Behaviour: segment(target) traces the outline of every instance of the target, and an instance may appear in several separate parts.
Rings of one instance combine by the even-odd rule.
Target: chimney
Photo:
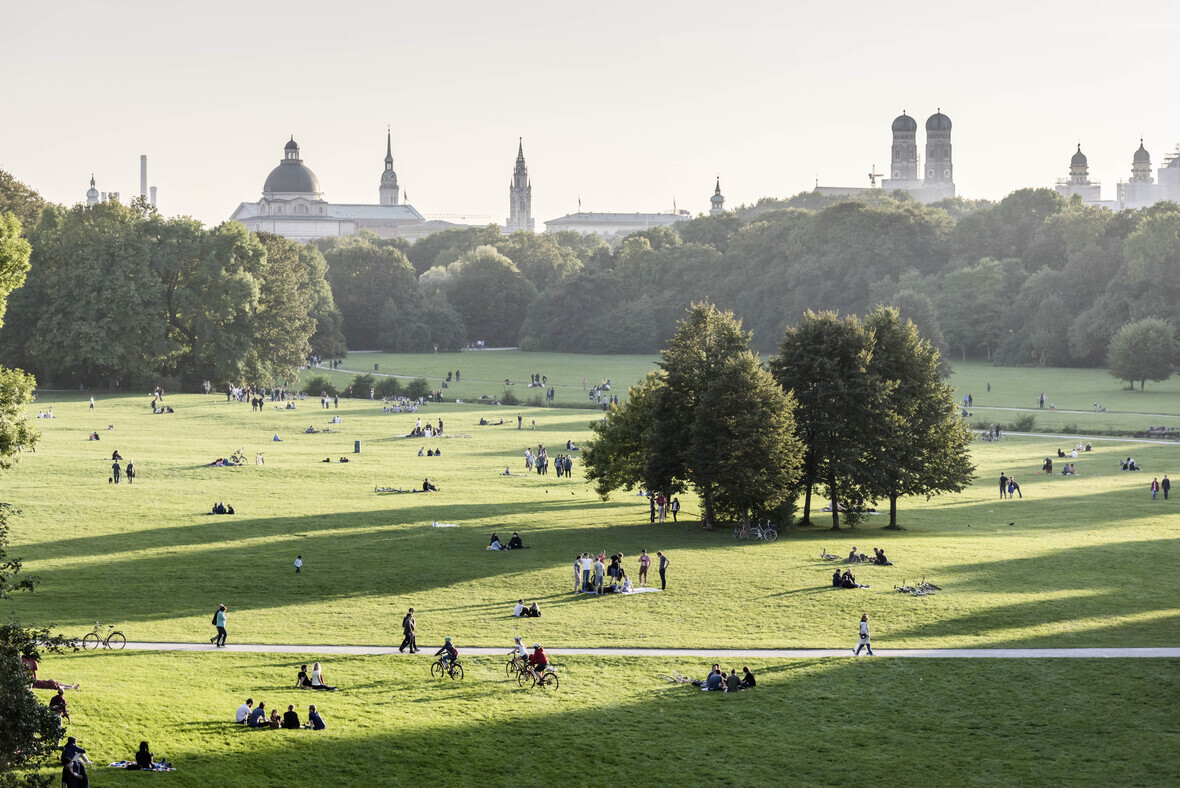
[[[157,203],[157,186],[150,186],[150,204],[155,207]]]
[[[140,197],[148,197],[147,174],[147,155],[140,155]]]

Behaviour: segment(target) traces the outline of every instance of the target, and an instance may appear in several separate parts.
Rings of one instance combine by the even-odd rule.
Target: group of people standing
[[[1011,499],[1015,496],[1023,497],[1019,486],[1014,477],[1007,476],[1006,473],[1002,472],[999,479],[1000,495],[1001,499]]]
[[[656,494],[648,493],[651,510],[651,522],[666,522],[667,515],[670,513],[674,522],[677,522],[677,517],[681,507],[678,498],[674,497],[669,500],[664,494],[660,493]]]
[[[576,556],[574,563],[574,593],[594,593],[598,595],[617,592],[630,593],[634,587],[622,564],[625,555],[621,552],[610,556],[608,566],[605,551],[601,551],[595,558],[586,552]],[[654,560],[644,548],[638,559],[639,569],[638,578],[640,587],[646,587],[648,582],[648,571]],[[661,552],[657,550],[658,568],[662,590],[666,590],[666,573],[671,560]],[[606,578],[610,578],[609,585]]]

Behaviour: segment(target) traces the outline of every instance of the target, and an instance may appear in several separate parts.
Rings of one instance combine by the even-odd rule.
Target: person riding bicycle
[[[527,665],[527,669],[530,675],[535,679],[540,679],[543,672],[549,666],[549,662],[548,658],[540,644],[536,643],[533,647],[533,652],[528,658]]]
[[[443,646],[434,656],[441,656],[441,661],[445,668],[449,668],[457,660],[458,652],[452,642],[451,637],[447,636]]]
[[[514,638],[515,645],[513,650],[508,653],[513,657],[513,664],[518,668],[522,668],[527,664],[529,657],[527,649],[523,645],[521,635]]]

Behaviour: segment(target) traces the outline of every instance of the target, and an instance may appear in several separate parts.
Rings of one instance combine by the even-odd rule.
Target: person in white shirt
[[[248,700],[238,708],[236,714],[235,722],[238,723],[244,724],[252,710],[253,703],[253,699],[247,699]]]
[[[514,608],[513,616],[517,617],[521,617],[525,615],[527,609],[523,602],[523,599],[519,599]]]
[[[326,685],[323,680],[321,666],[319,662],[314,662],[311,674],[311,686],[313,690],[328,691],[335,691],[337,687]]]
[[[868,648],[867,652],[869,656],[874,656],[870,644],[870,635],[867,614],[863,614],[861,619],[859,629],[859,643],[857,647],[854,651],[854,656],[858,656],[862,648]]]
[[[518,668],[522,668],[527,662],[529,656],[527,650],[523,645],[521,636],[517,636],[513,639],[515,644],[513,650],[508,653],[512,656],[513,664]]]

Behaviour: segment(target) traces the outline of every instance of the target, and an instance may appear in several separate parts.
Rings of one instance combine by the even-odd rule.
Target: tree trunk
[[[703,527],[710,531],[715,530],[714,519],[712,494],[706,491],[702,497],[704,522]]]
[[[834,469],[829,472],[829,483],[831,495],[832,530],[839,530],[839,515],[836,476]]]
[[[810,515],[813,480],[809,479],[806,485],[805,499],[803,516],[801,524],[803,526],[811,526]]]
[[[889,524],[887,527],[891,529],[898,529],[897,520],[897,495],[894,493],[890,493],[890,519]]]

